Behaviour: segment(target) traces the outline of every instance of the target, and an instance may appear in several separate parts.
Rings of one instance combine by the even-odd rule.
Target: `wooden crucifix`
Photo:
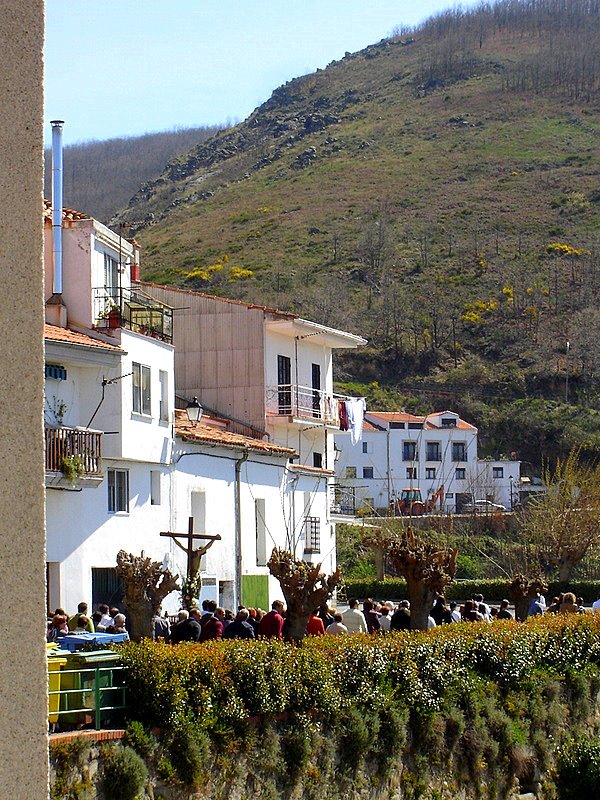
[[[189,581],[197,577],[200,568],[201,557],[205,554],[215,541],[221,540],[220,534],[212,535],[194,533],[194,521],[193,517],[189,517],[188,528],[188,533],[166,532],[161,532],[160,535],[168,537],[172,539],[178,547],[187,553],[187,580]],[[194,549],[194,540],[206,540],[207,542],[204,546]],[[183,545],[178,539],[183,538],[187,539],[187,545]]]

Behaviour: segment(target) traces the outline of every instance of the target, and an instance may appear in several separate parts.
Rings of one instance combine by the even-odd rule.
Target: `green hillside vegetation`
[[[597,397],[600,325],[598,252],[600,123],[600,15],[597,3],[585,0],[508,0],[469,11],[450,11],[319,70],[283,85],[242,124],[220,133],[169,164],[158,180],[144,184],[120,218],[145,246],[145,278],[290,309],[330,325],[365,334],[370,346],[338,360],[338,375],[367,394],[373,381],[387,391],[384,405],[452,406],[479,425],[487,453],[515,451],[532,463],[580,445],[587,454],[600,454],[600,404]]]
[[[217,127],[197,127],[157,133],[150,133],[137,137],[124,137],[101,141],[89,141],[65,147],[64,162],[64,199],[65,205],[87,213],[107,224],[118,210],[124,207],[138,188],[141,182],[157,178],[162,171],[166,162],[188,151],[199,142],[204,141],[217,132]],[[50,200],[52,191],[51,152],[49,148],[45,153],[45,196]]]

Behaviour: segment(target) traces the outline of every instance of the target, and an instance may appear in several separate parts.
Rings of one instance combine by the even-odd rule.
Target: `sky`
[[[397,25],[413,25],[453,4],[451,0],[223,0],[87,0],[76,2],[46,0],[45,89],[46,140],[51,140],[49,120],[65,119],[64,144],[206,125],[221,125],[243,120],[283,82],[312,71],[390,35]]]

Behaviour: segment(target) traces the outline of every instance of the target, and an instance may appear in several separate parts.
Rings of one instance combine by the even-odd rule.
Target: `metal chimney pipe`
[[[63,120],[55,120],[50,123],[52,127],[52,217],[54,266],[53,279],[53,294],[62,294],[62,220],[63,198]]]

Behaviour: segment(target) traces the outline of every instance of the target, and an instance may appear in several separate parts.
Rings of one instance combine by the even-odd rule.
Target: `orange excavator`
[[[440,510],[443,508],[444,492],[444,485],[441,485],[438,490],[431,495],[427,500],[423,501],[421,491],[413,488],[405,489],[401,491],[400,498],[395,501],[394,508],[396,515],[400,515],[419,516],[434,511],[439,500]]]

